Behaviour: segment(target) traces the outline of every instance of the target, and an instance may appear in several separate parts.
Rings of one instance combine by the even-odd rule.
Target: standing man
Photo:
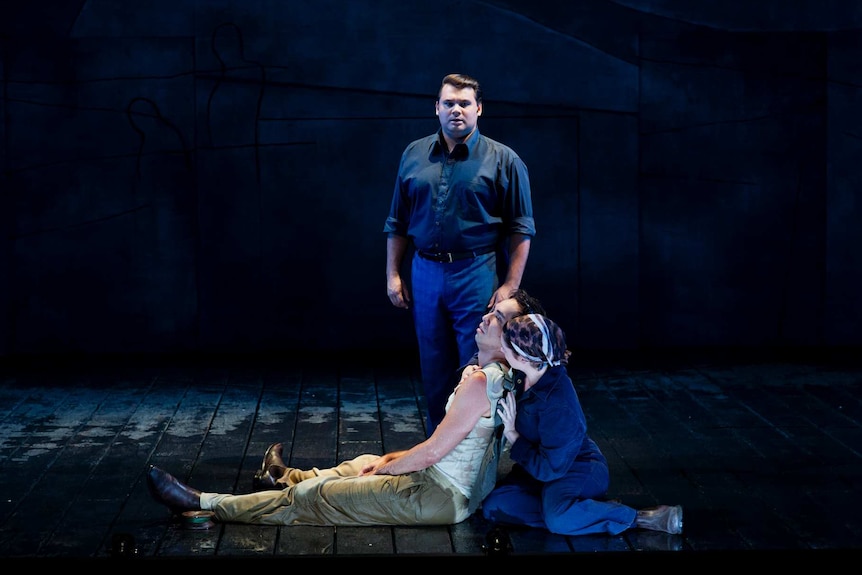
[[[459,73],[444,76],[434,105],[441,127],[436,133],[411,142],[402,153],[390,209],[383,231],[387,234],[386,280],[388,297],[395,307],[412,310],[420,357],[420,369],[428,410],[427,436],[431,435],[443,416],[446,399],[455,383],[455,372],[475,354],[475,327],[487,311],[520,286],[535,229],[527,166],[511,148],[480,134],[477,121],[483,110],[481,87],[476,79]],[[414,248],[411,269],[411,286],[409,290],[400,271],[409,246]]]

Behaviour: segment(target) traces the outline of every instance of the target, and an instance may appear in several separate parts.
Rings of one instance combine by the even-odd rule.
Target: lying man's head
[[[544,309],[540,302],[522,289],[517,289],[512,291],[509,298],[498,302],[493,309],[484,315],[476,333],[476,341],[478,348],[487,350],[499,348],[499,338],[502,333],[503,325],[512,318],[531,313],[544,314]],[[474,356],[472,363],[478,363],[478,357]]]
[[[516,317],[519,315],[532,313],[542,315],[547,315],[542,305],[539,300],[531,296],[523,289],[517,289],[512,291],[509,296],[510,299],[514,299],[518,304],[521,312],[516,314],[511,317]]]

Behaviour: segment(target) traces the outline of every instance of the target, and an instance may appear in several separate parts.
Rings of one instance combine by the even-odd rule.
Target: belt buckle
[[[453,263],[454,261],[453,254],[452,252],[448,252],[444,254],[448,259],[446,262],[447,263]]]

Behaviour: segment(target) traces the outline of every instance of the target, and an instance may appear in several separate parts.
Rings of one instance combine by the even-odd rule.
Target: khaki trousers
[[[388,525],[444,525],[458,523],[468,516],[468,499],[460,492],[434,467],[398,476],[384,475],[357,476],[359,469],[379,456],[367,453],[328,469],[313,468],[309,470],[288,469],[288,488],[240,495],[204,493],[201,499],[202,507],[212,510],[219,521],[271,525],[318,525],[351,526]]]

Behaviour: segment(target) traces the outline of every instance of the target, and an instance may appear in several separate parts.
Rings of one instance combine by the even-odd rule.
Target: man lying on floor
[[[503,393],[503,381],[509,370],[501,349],[501,328],[507,320],[530,309],[531,296],[517,289],[510,298],[497,303],[482,319],[475,336],[482,368],[465,374],[449,398],[445,417],[429,438],[407,450],[380,455],[365,454],[328,469],[301,470],[287,467],[281,457],[281,443],[270,446],[265,455],[261,470],[256,476],[255,485],[265,491],[238,495],[202,492],[184,484],[162,469],[151,467],[148,474],[148,486],[154,498],[175,512],[191,510],[212,510],[219,521],[274,525],[439,525],[460,523],[471,514],[470,497],[483,498],[486,493],[473,494],[482,461],[494,431],[496,402]]]

